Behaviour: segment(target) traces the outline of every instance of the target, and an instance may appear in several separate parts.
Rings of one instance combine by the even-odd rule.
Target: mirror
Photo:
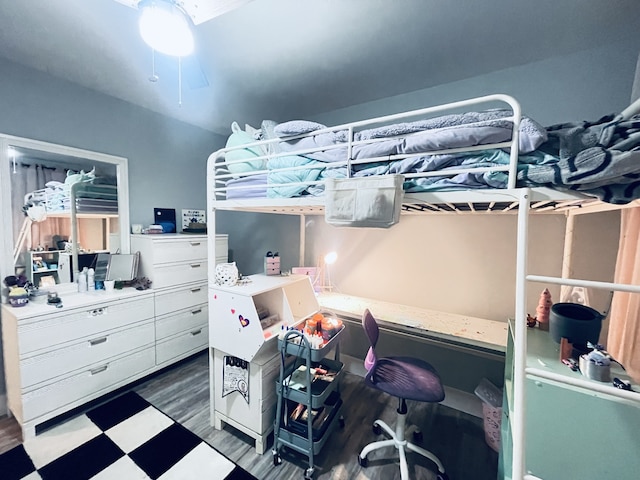
[[[135,279],[137,275],[137,273],[139,258],[137,254],[119,254],[115,255],[111,255],[107,271],[106,280],[124,281],[131,281]]]
[[[0,134],[0,213],[2,224],[12,228],[3,228],[0,242],[2,277],[22,273],[37,286],[50,286],[58,283],[73,282],[81,262],[96,258],[98,252],[129,253],[128,167],[126,158],[28,139]]]

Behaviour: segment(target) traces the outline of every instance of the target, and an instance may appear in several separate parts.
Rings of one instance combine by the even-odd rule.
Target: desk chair
[[[395,432],[384,422],[379,419],[374,422],[373,427],[374,433],[379,434],[384,430],[390,439],[373,442],[363,448],[358,457],[359,464],[363,467],[368,467],[367,455],[374,450],[390,446],[395,446],[399,453],[400,462],[401,480],[409,480],[405,450],[409,450],[417,453],[431,460],[437,465],[438,471],[437,480],[449,480],[442,463],[434,454],[404,439],[407,410],[406,400],[411,400],[425,402],[441,402],[445,396],[443,387],[437,371],[428,363],[416,358],[399,356],[376,358],[375,349],[379,336],[379,328],[371,312],[367,309],[364,313],[362,321],[365,332],[371,345],[365,359],[365,366],[368,371],[364,382],[369,386],[399,398],[398,414]]]

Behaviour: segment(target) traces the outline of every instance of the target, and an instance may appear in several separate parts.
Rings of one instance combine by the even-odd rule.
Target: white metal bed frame
[[[516,293],[514,340],[513,410],[511,417],[513,447],[511,480],[543,480],[527,471],[525,463],[525,375],[529,373],[563,383],[568,383],[623,399],[638,402],[637,393],[625,391],[605,384],[601,385],[581,379],[569,380],[555,374],[526,366],[526,353],[527,282],[534,282],[640,293],[640,286],[565,278],[569,270],[563,261],[562,277],[549,277],[528,274],[527,258],[529,214],[555,213],[567,215],[565,259],[571,258],[571,234],[575,215],[617,209],[622,206],[606,204],[592,197],[545,188],[515,188],[518,148],[518,130],[521,114],[520,104],[513,97],[498,94],[346,124],[313,132],[309,135],[346,129],[349,133],[348,148],[349,155],[354,144],[353,139],[354,130],[376,124],[387,123],[495,102],[504,102],[511,108],[513,115],[504,119],[513,121],[512,139],[508,142],[446,151],[448,153],[494,148],[510,148],[510,163],[508,167],[489,169],[507,171],[509,175],[508,189],[496,189],[432,192],[404,194],[402,215],[447,214],[517,214]],[[237,174],[220,173],[216,170],[233,162],[225,162],[225,154],[233,149],[224,148],[209,156],[207,167],[207,204],[209,231],[209,259],[210,279],[215,277],[215,210],[231,210],[300,215],[300,265],[304,265],[305,215],[324,215],[323,197],[265,198],[225,199],[225,182]],[[618,116],[625,119],[640,112],[640,98]],[[272,143],[276,139],[261,141],[239,147],[244,148]],[[290,155],[309,153],[309,149],[285,154]],[[638,200],[624,207],[640,205]],[[442,175],[442,171],[422,175]],[[269,159],[268,155],[251,160]],[[353,162],[346,160],[343,164],[350,166]],[[461,169],[451,173],[471,171]],[[261,170],[250,174],[267,173]],[[424,153],[436,154],[444,151]],[[326,146],[314,150],[324,150]]]

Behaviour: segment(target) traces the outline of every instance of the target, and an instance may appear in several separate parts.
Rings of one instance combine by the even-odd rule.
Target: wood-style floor
[[[273,436],[269,439],[267,451],[262,455],[256,454],[252,439],[228,426],[219,431],[210,426],[209,410],[208,355],[204,352],[134,385],[133,389],[155,406],[197,434],[229,458],[261,480],[302,480],[309,458],[285,447],[281,448],[282,464],[274,467],[272,454]],[[360,376],[346,373],[340,391],[344,404],[345,427],[336,429],[315,460],[315,480],[400,480],[400,475],[396,451],[392,447],[369,454],[369,467],[361,468],[356,456],[364,445],[381,438],[372,433],[372,423],[377,418],[383,419],[394,428],[397,404],[396,399],[366,386]],[[423,433],[422,446],[436,454],[443,463],[451,480],[495,480],[497,476],[497,454],[485,443],[482,420],[441,405],[410,402],[407,424],[419,427]],[[409,477],[414,480],[434,480],[436,469],[431,462],[413,453],[408,453]],[[20,432],[15,420],[3,416],[0,420],[0,453],[20,443]]]

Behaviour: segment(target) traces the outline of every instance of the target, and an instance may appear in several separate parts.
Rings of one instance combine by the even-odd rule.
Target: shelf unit
[[[56,284],[61,282],[58,274],[59,258],[60,251],[56,250],[46,250],[44,251],[27,251],[22,254],[24,269],[24,273],[27,279],[37,287],[41,287],[40,282],[43,277],[52,276]]]
[[[281,463],[280,448],[285,446],[307,455],[309,459],[309,466],[305,471],[304,478],[310,480],[314,473],[314,456],[318,454],[337,425],[344,426],[342,414],[342,400],[339,393],[339,384],[344,365],[339,360],[338,341],[343,328],[320,348],[312,348],[309,342],[299,330],[289,330],[278,342],[282,360],[279,379],[276,386],[278,399],[274,425],[274,436],[273,459],[275,467]],[[321,376],[315,379],[315,368],[321,368],[327,371],[328,381]],[[324,358],[335,347],[335,360]],[[293,360],[288,363],[287,357]]]
[[[216,429],[222,429],[224,424],[228,424],[254,439],[257,453],[264,454],[267,437],[273,429],[276,406],[276,390],[275,385],[280,365],[280,357],[277,346],[278,334],[283,327],[292,327],[317,312],[319,308],[309,277],[300,275],[280,276],[251,275],[245,283],[232,286],[209,285],[209,327],[211,422]]]
[[[542,283],[548,285],[574,286],[613,291],[640,293],[640,286],[568,278],[568,269],[563,269],[563,277],[554,277],[529,274],[527,261],[530,212],[536,209],[535,197],[537,190],[525,188],[519,190],[516,272],[516,316],[509,339],[513,344],[507,349],[506,362],[509,367],[505,377],[505,396],[506,406],[503,411],[502,440],[499,468],[501,478],[512,480],[552,480],[558,477],[553,474],[545,477],[546,471],[535,464],[529,465],[529,444],[534,434],[549,439],[564,430],[572,430],[571,440],[577,448],[587,450],[591,444],[603,445],[597,441],[597,428],[593,432],[593,439],[589,434],[589,426],[584,424],[585,432],[574,431],[581,419],[574,409],[565,407],[565,415],[555,423],[549,422],[543,417],[533,422],[528,421],[529,412],[536,404],[547,405],[550,411],[560,408],[558,404],[566,405],[558,391],[572,391],[580,388],[585,396],[620,402],[634,409],[636,418],[640,413],[640,397],[639,393],[618,389],[609,384],[592,381],[581,375],[568,375],[559,359],[559,354],[549,357],[547,362],[538,358],[533,362],[529,362],[530,356],[528,349],[530,342],[528,337],[532,334],[526,326],[527,310],[527,288],[530,283]],[[568,209],[566,244],[571,244],[572,216],[621,207],[594,204],[583,209]],[[545,389],[550,394],[546,397],[540,396],[534,387],[545,381],[561,390]],[[568,446],[562,445],[555,450],[547,449],[550,454],[561,456]],[[531,340],[532,356],[536,356],[538,346],[535,337]],[[607,443],[596,458],[601,459],[610,447]],[[632,444],[637,446],[640,440],[636,430],[632,429],[635,436]],[[607,402],[599,402],[591,408],[599,408]],[[570,253],[565,246],[565,257],[570,257]],[[593,412],[583,420],[585,421],[592,417]],[[546,368],[553,364],[558,368]],[[590,471],[585,478],[592,476]],[[572,205],[581,205],[577,201]]]
[[[555,343],[548,332],[535,328],[527,331],[527,346],[525,387],[527,402],[525,414],[526,468],[540,478],[547,479],[565,478],[566,468],[571,468],[571,478],[598,478],[635,479],[640,468],[640,458],[637,454],[640,437],[640,395],[635,393],[636,398],[622,398],[598,390],[605,385],[571,370],[559,361],[559,344]],[[510,431],[510,419],[514,414],[513,384],[514,372],[514,321],[510,320],[509,325],[501,433],[502,447],[499,460],[499,478],[510,478],[512,462]],[[633,383],[620,366],[612,364],[611,376]],[[640,391],[640,386],[632,385],[633,390]]]

